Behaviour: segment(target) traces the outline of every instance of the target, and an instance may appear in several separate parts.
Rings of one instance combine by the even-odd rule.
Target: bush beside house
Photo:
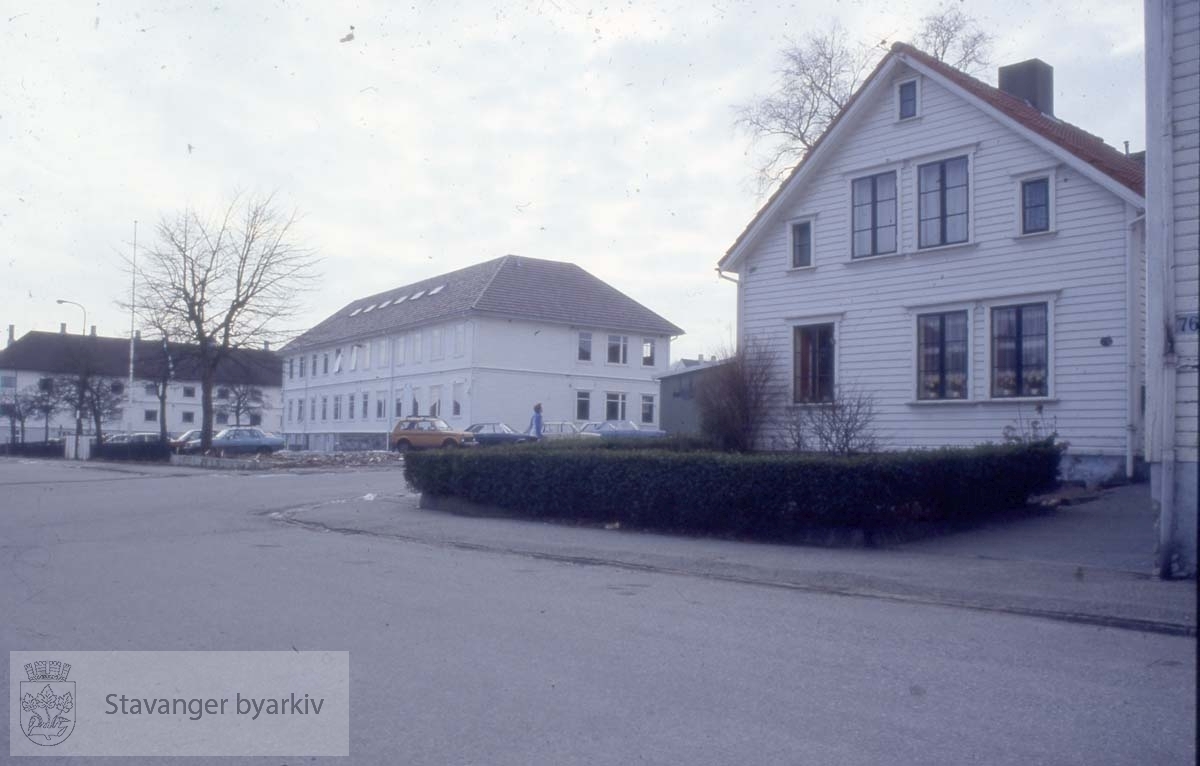
[[[1060,450],[1047,441],[1023,445],[987,445],[971,449],[916,451],[855,456],[728,454],[712,452],[606,449],[520,449],[485,451],[433,451],[406,455],[405,474],[409,483],[426,495],[453,498],[496,507],[530,518],[565,519],[599,523],[617,522],[638,528],[787,540],[821,529],[860,529],[870,533],[925,522],[955,522],[976,520],[1023,505],[1031,494],[1054,487]]]

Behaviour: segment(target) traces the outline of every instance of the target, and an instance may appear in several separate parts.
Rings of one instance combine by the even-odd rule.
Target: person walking
[[[543,424],[542,407],[541,403],[536,403],[533,409],[533,413],[528,427],[526,433],[532,435],[535,440],[541,440],[543,431]]]

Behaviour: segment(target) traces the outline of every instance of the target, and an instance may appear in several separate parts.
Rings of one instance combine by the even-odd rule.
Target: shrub
[[[168,462],[172,453],[170,445],[164,442],[143,442],[135,443],[98,444],[92,448],[92,457],[98,459],[149,462]]]
[[[60,458],[64,457],[64,444],[60,441],[38,442],[10,443],[0,445],[0,455],[24,456],[25,457]]]
[[[1059,450],[1047,441],[1025,445],[988,445],[966,450],[915,451],[854,456],[738,454],[606,446],[540,449],[433,451],[406,455],[405,478],[420,492],[494,506],[528,517],[610,522],[651,529],[741,535],[765,539],[786,539],[816,528],[854,528],[872,531],[918,522],[971,520],[1023,505],[1030,494],[1055,486]]]

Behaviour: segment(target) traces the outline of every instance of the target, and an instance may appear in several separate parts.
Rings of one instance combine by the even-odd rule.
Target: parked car
[[[480,446],[490,446],[525,443],[533,438],[529,435],[517,432],[503,422],[487,422],[469,425],[466,430],[474,435]]]
[[[254,427],[235,427],[224,429],[213,437],[211,450],[221,456],[237,454],[268,454],[284,448],[285,443],[283,438]],[[184,452],[195,452],[200,450],[202,440],[198,437],[187,442],[184,448]]]
[[[662,437],[666,435],[665,431],[647,426],[641,426],[629,420],[612,420],[608,421],[587,423],[582,428],[583,433],[592,433],[604,437],[624,437],[647,438]]]
[[[178,437],[167,440],[169,444],[175,452],[183,452],[187,444],[192,441],[198,441],[201,437],[202,429],[192,429],[185,432]]]
[[[160,434],[156,432],[137,432],[129,434],[114,434],[104,438],[104,444],[110,444],[145,443],[156,443],[160,441]]]
[[[390,449],[402,452],[412,449],[437,448],[441,447],[454,448],[478,445],[474,432],[454,430],[442,419],[432,416],[415,416],[401,419],[393,428],[390,438]]]
[[[575,423],[568,421],[548,421],[543,424],[543,431],[542,438],[548,440],[573,439],[583,438],[588,439],[599,438],[600,434],[592,432],[583,432]]]

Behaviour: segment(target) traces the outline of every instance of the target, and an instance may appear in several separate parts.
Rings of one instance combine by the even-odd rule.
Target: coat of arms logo
[[[74,727],[74,716],[70,715],[75,707],[76,695],[75,682],[67,680],[72,665],[57,661],[40,660],[24,665],[29,680],[20,682],[21,730],[29,740],[41,746],[52,746],[60,743],[70,736]]]

